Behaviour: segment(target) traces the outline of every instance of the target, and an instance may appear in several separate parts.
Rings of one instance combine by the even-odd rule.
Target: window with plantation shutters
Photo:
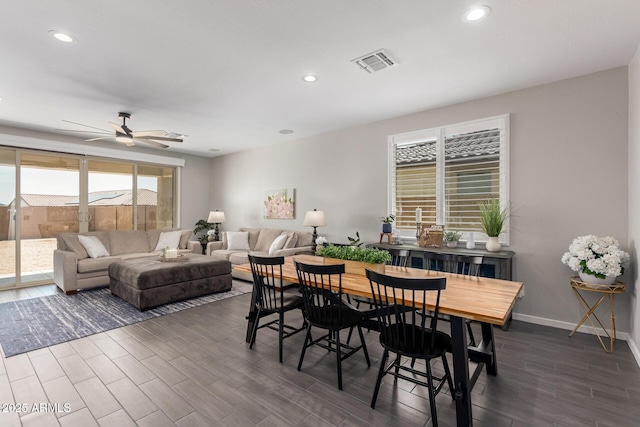
[[[464,237],[470,231],[478,241],[487,238],[482,232],[479,223],[479,203],[489,199],[499,199],[503,206],[508,206],[508,115],[390,136],[390,211],[396,215],[396,227],[404,237],[415,236],[417,219],[415,210],[420,208],[422,212],[421,218],[423,225],[440,224],[445,225],[445,230],[462,232]],[[502,243],[508,244],[508,223],[500,239]]]

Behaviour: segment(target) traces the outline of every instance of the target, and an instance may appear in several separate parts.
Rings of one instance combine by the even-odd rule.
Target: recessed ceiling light
[[[72,43],[76,41],[76,40],[73,36],[54,30],[49,30],[49,35],[59,41],[66,43]]]
[[[478,6],[468,10],[464,14],[462,18],[464,22],[475,22],[484,18],[490,14],[491,10],[488,6],[482,5],[483,6]]]
[[[318,77],[314,75],[304,75],[302,78],[302,80],[308,83],[312,83],[317,81],[318,79]]]
[[[278,132],[281,134],[290,134],[294,133],[294,131],[289,129],[283,129]]]

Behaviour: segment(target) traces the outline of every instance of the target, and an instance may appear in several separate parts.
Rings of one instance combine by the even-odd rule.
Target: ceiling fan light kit
[[[122,124],[108,122],[113,129],[112,131],[66,120],[62,121],[101,131],[83,131],[59,129],[60,130],[70,132],[82,132],[100,134],[104,134],[104,136],[89,139],[85,141],[94,141],[108,139],[115,139],[116,142],[124,144],[128,146],[134,146],[136,142],[143,143],[156,147],[165,149],[170,147],[162,142],[170,142],[179,143],[183,142],[184,134],[179,134],[162,130],[132,131],[126,124],[126,120],[131,118],[131,114],[126,112],[119,112],[118,117],[122,119]],[[113,133],[115,130],[115,136]]]

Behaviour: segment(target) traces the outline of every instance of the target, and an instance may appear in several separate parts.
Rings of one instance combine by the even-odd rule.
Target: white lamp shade
[[[216,211],[211,211],[207,220],[208,223],[221,223],[225,222],[225,216],[224,212]]]
[[[326,220],[324,212],[315,210],[313,211],[307,211],[303,222],[303,226],[318,227],[322,227],[326,226]]]

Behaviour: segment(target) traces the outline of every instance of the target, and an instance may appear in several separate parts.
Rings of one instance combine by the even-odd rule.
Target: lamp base
[[[316,241],[318,237],[317,232],[317,227],[314,226],[313,228],[312,239],[312,250],[315,255],[317,248],[317,246]]]
[[[220,241],[219,230],[219,223],[215,223],[214,230],[214,241]]]

